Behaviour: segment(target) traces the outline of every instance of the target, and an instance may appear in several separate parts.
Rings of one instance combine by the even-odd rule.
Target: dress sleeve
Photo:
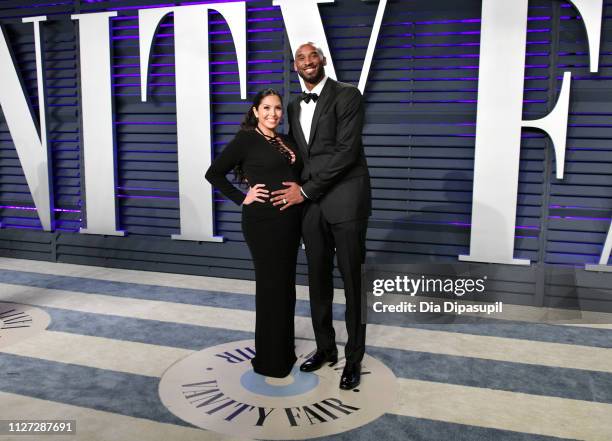
[[[204,176],[213,186],[220,190],[222,194],[238,205],[242,204],[246,196],[243,192],[229,181],[226,176],[235,166],[241,164],[244,158],[245,146],[245,137],[243,133],[239,132],[233,140],[228,143],[220,154],[216,157]]]

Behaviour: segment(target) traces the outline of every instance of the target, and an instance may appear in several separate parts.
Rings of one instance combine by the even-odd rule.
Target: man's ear
[[[297,64],[294,60],[293,67],[296,72],[298,71]]]

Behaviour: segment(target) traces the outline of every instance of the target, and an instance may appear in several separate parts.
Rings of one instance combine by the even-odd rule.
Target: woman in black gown
[[[301,234],[301,205],[288,206],[283,210],[269,202],[270,192],[284,188],[283,182],[298,182],[302,164],[297,152],[288,138],[275,132],[282,116],[282,101],[279,93],[270,88],[257,94],[236,136],[215,159],[206,174],[206,179],[227,197],[242,207],[242,230],[254,262],[256,282],[256,316],[255,337],[256,357],[251,361],[255,372],[270,377],[284,377],[289,374],[296,360],[294,342],[295,278],[297,256]],[[246,195],[225,177],[232,168],[239,179],[250,186]]]

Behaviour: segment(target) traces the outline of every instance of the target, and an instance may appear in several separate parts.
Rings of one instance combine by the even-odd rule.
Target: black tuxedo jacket
[[[367,218],[371,212],[371,195],[369,174],[362,143],[362,134],[364,119],[364,108],[361,94],[356,87],[328,78],[317,102],[311,126],[310,139],[306,140],[300,124],[300,96],[293,100],[288,107],[288,115],[290,126],[289,134],[299,148],[303,158],[304,165],[301,176],[303,190],[309,199],[319,204],[326,219],[331,223]]]

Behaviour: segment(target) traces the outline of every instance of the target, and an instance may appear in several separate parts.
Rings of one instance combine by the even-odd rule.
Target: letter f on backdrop
[[[550,114],[540,120],[526,121],[522,119],[528,9],[528,0],[482,0],[482,15],[476,137],[470,254],[466,256],[459,256],[460,260],[467,261],[522,265],[528,265],[530,260],[514,259],[514,246],[519,176],[521,133],[523,126],[541,129],[550,136],[554,144],[556,164],[556,175],[559,180],[563,177],[566,145],[571,73],[565,72],[558,102]],[[603,0],[572,0],[585,25],[589,43],[591,72],[597,72],[600,46]]]

